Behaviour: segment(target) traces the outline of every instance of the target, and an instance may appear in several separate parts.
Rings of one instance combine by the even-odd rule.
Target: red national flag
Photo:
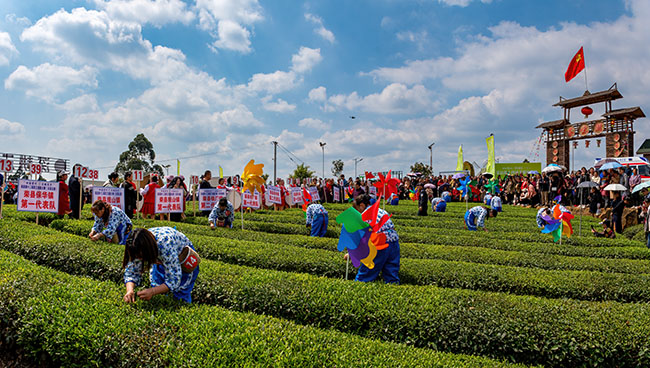
[[[565,73],[565,78],[566,82],[568,82],[581,72],[585,67],[583,47],[582,46],[575,55],[571,61]]]

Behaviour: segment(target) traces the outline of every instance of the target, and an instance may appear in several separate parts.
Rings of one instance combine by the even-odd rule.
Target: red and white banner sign
[[[124,200],[124,188],[104,187],[92,187],[92,201],[93,203],[98,200],[102,200],[107,203],[114,206],[118,207],[123,210],[125,209]]]
[[[199,183],[199,176],[195,175],[191,175],[190,178],[190,185],[198,185]]]
[[[370,186],[369,189],[369,194],[372,194],[376,196],[377,194],[377,188],[373,186]]]
[[[57,182],[50,182],[29,180],[19,179],[17,211],[45,212],[50,212],[54,213],[58,212],[59,192],[59,188],[60,184]]]
[[[198,193],[199,201],[199,210],[204,211],[212,210],[217,203],[218,203],[219,199],[226,197],[227,193],[227,189],[199,189]]]
[[[5,172],[12,172],[14,167],[13,165],[13,161],[12,161],[9,159],[0,159],[0,171]]]
[[[255,209],[260,208],[260,203],[261,197],[260,193],[256,191],[253,195],[248,191],[247,191],[242,194],[243,200],[243,207],[257,208]]]
[[[87,178],[93,180],[98,180],[99,178],[99,171],[90,169],[88,167],[80,166],[76,166],[74,170],[73,175],[79,178]]]
[[[141,170],[133,170],[132,173],[132,180],[135,181],[142,181],[144,177],[143,175],[143,171]]]
[[[42,172],[42,166],[39,164],[35,164],[33,163],[29,165],[29,167],[30,171],[28,172],[32,175],[40,175]]]
[[[308,190],[312,197],[312,201],[316,201],[320,200],[320,199],[317,187],[309,187]]]
[[[302,204],[303,202],[302,189],[299,187],[290,187],[289,189],[291,193],[293,203],[296,204]]]
[[[333,198],[335,202],[341,201],[340,200],[340,187],[335,187],[337,186],[333,187]]]
[[[155,213],[182,213],[183,211],[184,193],[183,189],[162,188],[158,188],[155,192]]]
[[[281,191],[280,187],[274,186],[270,186],[267,188],[269,195],[269,201],[274,204],[282,204]]]

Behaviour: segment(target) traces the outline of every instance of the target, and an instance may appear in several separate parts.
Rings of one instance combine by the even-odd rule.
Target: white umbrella
[[[576,187],[579,188],[586,188],[599,187],[597,186],[599,185],[592,181],[586,181],[581,183]]]
[[[607,185],[604,189],[606,191],[625,191],[628,189],[624,186],[616,183],[617,184],[611,184]]]
[[[632,193],[635,193],[640,191],[645,188],[649,188],[650,186],[650,181],[647,181],[643,183],[637,185],[633,188]]]
[[[562,166],[555,164],[551,164],[542,170],[542,174],[543,173],[560,172],[566,169]]]

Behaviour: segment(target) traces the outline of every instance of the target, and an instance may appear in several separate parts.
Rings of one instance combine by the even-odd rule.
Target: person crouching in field
[[[488,231],[485,225],[485,221],[487,217],[497,217],[498,211],[481,206],[477,206],[472,208],[467,211],[464,218],[465,220],[466,228],[471,231],[477,231],[478,227],[482,227],[484,231]]]
[[[211,229],[215,229],[215,227],[223,227],[232,228],[234,220],[234,208],[232,204],[225,198],[221,198],[211,211],[208,218]]]
[[[135,302],[135,297],[145,300],[149,300],[155,295],[171,292],[174,298],[191,303],[191,294],[196,279],[199,273],[199,267],[200,259],[194,250],[192,243],[184,234],[170,227],[158,227],[150,229],[135,229],[129,236],[126,242],[123,261],[124,279],[126,290],[123,300],[128,303]],[[135,292],[135,287],[141,283],[143,270],[150,268],[150,288]]]
[[[437,197],[432,199],[431,203],[432,211],[437,212],[445,212],[446,210],[446,204],[447,202],[443,199],[439,197]]]
[[[326,233],[328,225],[328,212],[321,204],[313,203],[308,206],[306,212],[306,226],[311,229],[310,236],[315,237],[324,237]]]
[[[89,236],[91,240],[96,241],[105,238],[107,242],[118,243],[124,245],[127,237],[131,231],[132,227],[132,223],[130,219],[119,207],[110,205],[102,200],[97,200],[92,205],[91,210],[94,216],[95,222]]]

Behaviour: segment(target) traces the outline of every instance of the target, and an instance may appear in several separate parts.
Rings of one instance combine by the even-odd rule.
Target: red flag
[[[581,72],[585,67],[583,47],[582,46],[575,55],[571,61],[565,73],[565,78],[566,82],[568,82]]]

